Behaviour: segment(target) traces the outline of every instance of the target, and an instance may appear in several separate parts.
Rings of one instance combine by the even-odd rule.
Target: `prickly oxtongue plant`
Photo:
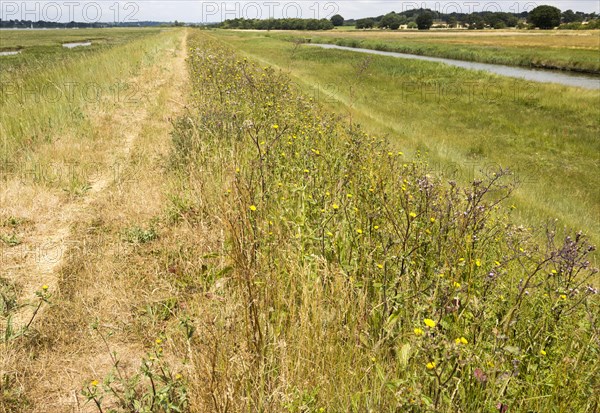
[[[271,68],[257,65],[203,34],[194,34],[190,40],[189,66],[193,85],[192,110],[176,123],[172,165],[202,186],[214,182],[222,191],[207,197],[206,209],[224,224],[235,281],[229,284],[230,294],[242,302],[243,314],[237,314],[242,327],[236,344],[246,359],[237,363],[238,374],[214,374],[212,383],[229,389],[228,397],[212,399],[216,410],[241,403],[251,407],[311,411],[503,411],[505,407],[543,411],[592,411],[593,378],[598,372],[598,297],[589,280],[596,272],[585,258],[591,249],[580,234],[559,242],[549,228],[538,233],[514,224],[504,202],[512,188],[505,182],[509,171],[498,170],[464,188],[431,175],[423,158],[409,160],[381,137],[375,137],[329,113],[292,86],[289,77]]]

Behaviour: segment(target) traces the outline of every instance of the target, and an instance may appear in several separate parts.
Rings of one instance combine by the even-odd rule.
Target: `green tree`
[[[337,14],[333,16],[332,16],[330,20],[334,27],[335,26],[342,26],[344,23],[344,19],[341,15]]]
[[[572,11],[574,10],[569,9],[562,13],[562,21],[565,23],[579,22],[583,21],[583,17],[581,14],[577,14]]]
[[[418,15],[415,21],[419,30],[429,30],[433,23],[433,17],[431,13],[425,12],[427,13],[422,13]]]
[[[370,18],[366,18],[364,19],[360,19],[356,21],[356,29],[369,29],[374,27],[375,23],[374,19]]]
[[[558,8],[551,6],[546,5],[542,5],[535,8],[528,14],[528,22],[541,29],[551,29],[559,25],[561,20],[561,12]]]
[[[379,25],[380,28],[388,28],[393,30],[397,30],[400,26],[401,22],[400,16],[395,13],[396,12],[392,12],[387,14],[380,20]]]
[[[480,15],[476,14],[467,15],[466,22],[468,25],[468,29],[483,29],[485,26],[485,22],[483,18]]]

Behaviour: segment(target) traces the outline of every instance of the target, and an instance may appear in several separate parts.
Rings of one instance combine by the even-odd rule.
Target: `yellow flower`
[[[377,225],[375,225],[374,228],[376,230],[378,230],[380,227]]]
[[[339,205],[334,203],[332,206],[333,209],[335,210],[339,209]]]
[[[561,299],[566,300],[567,298],[568,297],[564,294],[561,294],[560,297]]]
[[[175,380],[179,380],[182,379],[182,375],[180,374],[176,374],[175,376]]]
[[[162,341],[160,338],[157,338],[155,341],[156,344],[159,345],[163,342]]]
[[[455,281],[454,283],[453,281],[453,286],[456,288],[460,288],[461,286],[461,284]]]
[[[331,237],[334,235],[333,233],[329,231],[328,233],[327,231],[327,235]]]
[[[309,170],[308,169],[304,169],[304,173],[309,173]]]
[[[353,196],[353,195],[349,193],[348,195],[347,193],[347,198],[352,198]]]
[[[475,263],[477,267],[480,267],[481,265],[481,261],[478,259],[476,259]]]
[[[363,233],[362,229],[356,229],[357,234],[362,234]]]
[[[468,342],[466,338],[462,337],[458,338],[456,338],[455,341],[456,344],[461,344],[465,345],[469,343]]]
[[[49,287],[48,285],[43,285],[42,288],[42,290],[47,291]]]
[[[424,331],[420,328],[416,328],[413,330],[415,335],[418,336],[422,336],[424,335]]]
[[[98,386],[99,382],[96,380],[92,380],[90,383],[91,386],[94,387]]]
[[[277,129],[280,127],[276,124],[274,124],[273,123],[272,128],[276,130]]]
[[[411,212],[410,214],[409,212],[409,216],[413,218],[416,218],[417,214],[415,212]]]
[[[377,264],[377,266],[379,269],[383,269],[384,266],[381,264]]]
[[[427,362],[426,368],[427,366],[427,369],[431,370],[435,368],[436,367],[436,363],[433,361],[428,363]]]
[[[431,217],[430,220],[431,223],[435,223],[436,221],[435,217]]]
[[[256,211],[257,209],[258,208],[254,205],[252,205],[248,208],[252,211]]]
[[[436,322],[434,320],[426,318],[425,320],[424,318],[424,323],[427,327],[432,328],[434,328],[436,326]]]
[[[541,349],[540,351],[540,355],[545,356],[547,354],[545,350]]]

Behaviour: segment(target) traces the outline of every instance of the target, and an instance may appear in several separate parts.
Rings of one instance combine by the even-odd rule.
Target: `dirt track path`
[[[7,215],[17,215],[29,206],[27,219],[29,226],[24,243],[17,248],[2,250],[2,276],[19,286],[21,300],[36,303],[36,292],[46,285],[51,297],[52,307],[43,306],[32,322],[36,337],[18,345],[0,357],[0,372],[11,378],[10,392],[25,403],[11,406],[0,397],[0,412],[21,408],[28,412],[50,413],[96,411],[91,405],[86,405],[79,394],[84,381],[107,373],[111,366],[110,355],[96,337],[92,343],[86,333],[94,319],[117,323],[115,317],[119,303],[111,302],[129,294],[127,281],[115,285],[115,271],[105,263],[118,266],[123,231],[132,223],[143,222],[159,213],[164,205],[164,176],[156,167],[169,154],[171,119],[181,112],[187,85],[186,54],[186,32],[182,31],[174,48],[162,50],[152,64],[144,68],[127,82],[135,87],[138,99],[112,102],[101,110],[90,109],[88,114],[96,128],[101,128],[110,137],[98,158],[98,170],[94,171],[83,196],[65,197],[49,191],[41,195],[35,186],[25,188],[23,182],[13,182],[0,192],[0,202]],[[123,338],[111,351],[120,351],[133,365],[140,355],[140,346]],[[27,325],[34,315],[35,305],[28,305],[19,309],[12,318],[14,329]],[[89,235],[103,222],[108,229],[90,241]],[[22,193],[28,201],[17,202]]]

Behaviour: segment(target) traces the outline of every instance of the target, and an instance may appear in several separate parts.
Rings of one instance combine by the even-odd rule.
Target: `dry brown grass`
[[[386,40],[403,39],[426,42],[433,41],[437,43],[470,44],[494,46],[528,47],[532,46],[578,48],[599,50],[599,31],[539,31],[535,32],[510,30],[476,31],[463,30],[459,31],[375,31],[350,31],[338,32],[334,31],[320,32],[307,32],[315,36],[360,38],[369,39]]]
[[[23,237],[23,248],[14,251],[38,251],[50,241],[59,253],[48,258],[36,259],[32,253],[4,256],[12,270],[9,277],[19,285],[23,301],[30,299],[43,283],[50,287],[52,305],[34,319],[33,330],[25,337],[3,345],[10,349],[1,356],[2,372],[13,379],[10,393],[13,400],[0,399],[1,411],[48,412],[95,411],[92,404],[85,405],[80,392],[85,382],[94,378],[100,380],[114,367],[110,352],[114,352],[125,372],[137,369],[145,346],[157,336],[159,328],[142,323],[144,307],[170,296],[169,283],[162,281],[156,264],[142,259],[152,247],[128,243],[123,235],[130,226],[145,226],[162,211],[166,186],[165,176],[161,171],[169,149],[170,117],[177,115],[182,109],[172,101],[182,102],[186,96],[185,37],[181,32],[166,34],[160,46],[162,50],[128,82],[138,88],[140,99],[133,101],[110,101],[84,108],[90,120],[92,138],[85,140],[66,135],[52,144],[41,146],[28,161],[32,164],[75,165],[84,188],[79,194],[62,191],[66,181],[39,183],[34,180],[14,179],[2,192],[3,215],[24,218],[31,223]],[[27,307],[14,321],[17,326],[31,318],[31,307]],[[108,348],[98,332],[109,335]],[[98,331],[89,328],[93,322],[99,323]]]

